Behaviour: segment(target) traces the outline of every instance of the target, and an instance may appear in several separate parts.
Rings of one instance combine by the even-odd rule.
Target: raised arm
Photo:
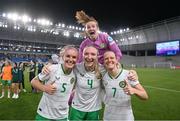
[[[107,45],[109,45],[109,49],[114,52],[116,56],[118,61],[122,58],[122,54],[120,49],[117,44],[113,39],[113,38],[108,35],[107,34],[107,39],[109,44]]]

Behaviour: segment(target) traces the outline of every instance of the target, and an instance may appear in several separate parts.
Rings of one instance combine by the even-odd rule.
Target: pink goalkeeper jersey
[[[94,41],[89,38],[87,38],[81,43],[79,51],[79,59],[78,61],[79,63],[82,62],[83,56],[83,49],[87,46],[91,46],[91,45],[97,48],[99,52],[98,59],[99,63],[103,64],[103,54],[107,51],[109,50],[114,52],[119,62],[120,58],[121,60],[122,54],[120,48],[118,46],[112,38],[112,36],[111,38],[108,34],[104,33],[100,33],[95,41]]]

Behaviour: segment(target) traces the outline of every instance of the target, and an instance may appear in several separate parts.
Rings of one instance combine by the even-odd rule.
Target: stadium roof
[[[75,19],[74,16],[76,11],[79,10],[83,10],[89,15],[95,17],[98,21],[102,29],[110,31],[114,29],[117,29],[125,27],[125,28],[130,27],[130,28],[139,26],[166,19],[180,15],[179,7],[177,1],[151,0],[147,1],[147,0],[134,1],[128,0],[124,1],[112,0],[106,0],[108,1],[102,0],[95,1],[93,0],[61,0],[1,0],[0,3],[0,11],[3,12],[9,12],[15,11],[24,13],[35,16],[35,18],[39,17],[43,17],[51,19],[54,23],[61,22],[63,22],[67,24],[77,24]]]

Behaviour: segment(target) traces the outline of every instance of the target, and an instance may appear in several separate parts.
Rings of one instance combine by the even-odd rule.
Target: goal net
[[[155,62],[154,64],[154,68],[172,68],[173,67],[171,62]]]

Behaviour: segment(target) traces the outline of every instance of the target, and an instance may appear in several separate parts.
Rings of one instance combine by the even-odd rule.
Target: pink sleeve
[[[120,49],[117,44],[112,38],[112,36],[111,38],[108,34],[107,37],[107,39],[109,47],[110,50],[114,52],[116,56],[118,61],[122,58],[122,54]]]
[[[80,44],[79,52],[78,63],[81,63],[83,60],[83,50],[85,46],[84,41]]]

